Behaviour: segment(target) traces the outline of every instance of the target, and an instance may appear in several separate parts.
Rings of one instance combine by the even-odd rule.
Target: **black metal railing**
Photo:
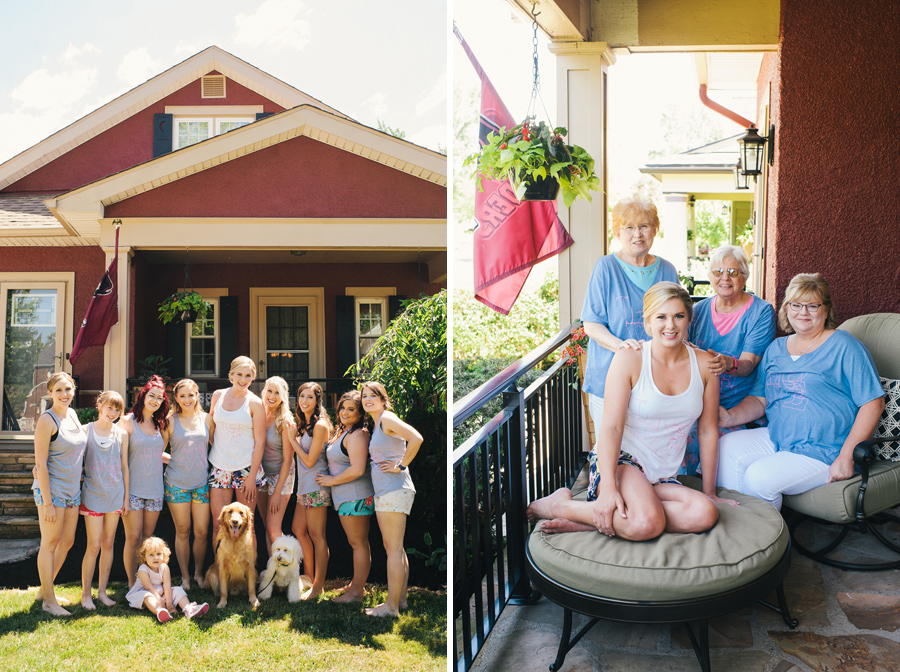
[[[454,429],[493,399],[502,396],[503,408],[453,452],[454,597],[454,653],[458,672],[468,670],[506,605],[531,603],[535,598],[524,569],[528,527],[524,512],[528,502],[572,483],[586,460],[582,445],[582,404],[577,368],[567,365],[563,356],[524,390],[516,382],[571,339],[572,327],[568,327],[456,403],[454,407]]]

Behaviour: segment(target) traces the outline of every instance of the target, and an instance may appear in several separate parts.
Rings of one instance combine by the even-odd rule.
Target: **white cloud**
[[[152,58],[145,47],[140,47],[129,52],[123,57],[118,69],[117,74],[119,80],[130,86],[136,86],[145,82],[149,79],[158,74],[162,69],[162,65],[159,61]]]
[[[438,79],[433,86],[416,105],[415,110],[416,117],[426,114],[442,104],[446,103],[447,97],[447,76],[445,71]]]
[[[77,47],[73,44],[69,44],[64,52],[61,54],[60,59],[63,63],[69,63],[79,59],[82,55],[98,54],[102,53],[100,49],[91,43],[86,43],[80,47]]]
[[[388,106],[385,101],[386,97],[385,93],[377,93],[362,103],[362,107],[367,109],[376,117],[383,114],[388,110]]]
[[[299,16],[307,10],[305,3],[294,0],[266,0],[255,13],[249,15],[241,13],[236,16],[235,20],[238,30],[236,43],[256,47],[263,45],[273,49],[302,49],[309,41],[310,23]]]
[[[97,84],[98,78],[97,70],[92,68],[76,68],[54,74],[43,68],[30,73],[12,92],[10,96],[20,110],[37,110],[46,111],[52,108],[68,110],[74,103],[83,97]]]

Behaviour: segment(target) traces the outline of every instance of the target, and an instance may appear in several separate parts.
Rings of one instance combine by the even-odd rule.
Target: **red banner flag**
[[[505,315],[509,313],[535,264],[566,249],[574,242],[558,218],[556,201],[519,201],[508,181],[496,181],[482,180],[483,191],[477,189],[475,199],[475,217],[479,225],[475,232],[473,255],[476,299],[498,312]],[[482,83],[479,140],[482,146],[487,143],[487,134],[502,127],[511,128],[517,124],[455,25],[453,29]]]
[[[103,346],[106,341],[111,327],[118,322],[118,298],[117,275],[119,230],[117,223],[115,235],[115,253],[98,286],[94,293],[86,313],[69,358],[70,362],[74,365],[82,352],[90,346]]]

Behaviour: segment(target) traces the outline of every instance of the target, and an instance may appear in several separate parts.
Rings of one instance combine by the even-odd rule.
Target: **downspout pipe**
[[[707,84],[704,83],[699,85],[699,96],[702,103],[710,109],[722,115],[746,129],[755,127],[756,126],[753,122],[715,102],[710,99],[707,94]]]

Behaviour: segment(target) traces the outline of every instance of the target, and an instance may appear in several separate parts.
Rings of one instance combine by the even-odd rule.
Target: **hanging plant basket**
[[[566,129],[562,127],[553,128],[544,122],[536,122],[531,118],[509,130],[504,127],[487,135],[487,142],[480,151],[467,157],[463,165],[475,165],[474,176],[482,190],[481,180],[509,180],[518,200],[554,200],[561,191],[565,207],[569,207],[576,199],[581,198],[592,201],[590,191],[600,191],[600,179],[594,172],[595,161],[581,146],[565,144]],[[557,183],[556,195],[548,190],[544,196],[547,180]]]
[[[204,300],[200,294],[192,292],[179,292],[168,297],[160,304],[158,309],[160,321],[167,324],[173,321],[178,321],[184,323],[193,323],[199,318],[205,318],[211,308],[211,304]]]

